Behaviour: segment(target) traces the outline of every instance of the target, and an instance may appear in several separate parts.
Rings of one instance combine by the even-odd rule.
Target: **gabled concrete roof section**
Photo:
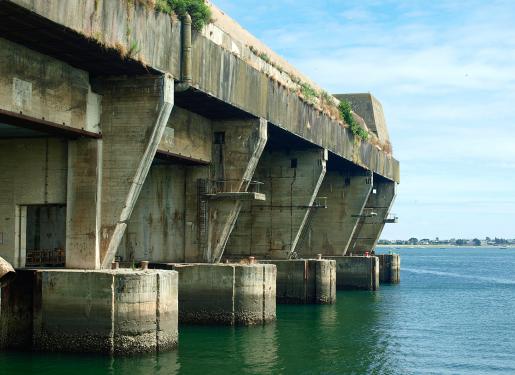
[[[379,140],[383,142],[390,142],[386,121],[381,103],[371,93],[353,93],[351,94],[336,94],[335,97],[340,100],[347,100],[351,105],[353,111],[364,119],[369,129],[370,130],[375,133]]]
[[[176,80],[180,75],[180,49],[181,43],[180,22],[175,18],[126,0],[0,0],[0,36],[59,59],[94,74],[141,74],[142,70],[152,74],[158,71],[170,73]],[[196,33],[193,38],[192,55],[193,88],[187,92],[188,100],[198,108],[206,106],[218,110],[224,106],[229,113],[245,113],[252,117],[263,118],[269,122],[329,151],[391,180],[399,181],[399,162],[377,145],[358,141],[340,121],[300,97],[290,89],[288,69],[310,82],[286,62],[276,61],[281,69],[268,63],[251,52],[247,42],[256,43],[243,29],[219,14],[219,19],[201,33]],[[235,36],[231,36],[219,27],[228,28]],[[184,103],[177,92],[176,104]],[[279,59],[274,53],[272,59]],[[219,118],[224,114],[216,113]],[[256,48],[265,48],[260,44]]]

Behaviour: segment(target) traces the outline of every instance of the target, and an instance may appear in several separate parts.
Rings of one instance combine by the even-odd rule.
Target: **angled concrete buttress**
[[[255,179],[263,183],[260,189],[266,195],[266,201],[251,201],[246,204],[239,217],[226,249],[225,256],[232,258],[238,258],[252,256],[268,259],[289,259],[294,253],[304,228],[307,224],[312,207],[318,203],[315,201],[326,172],[327,150],[312,148],[295,150],[272,150],[266,149],[256,171]]]
[[[355,255],[361,255],[367,252],[373,253],[378,240],[381,234],[393,204],[396,193],[396,183],[376,175],[374,181],[372,192],[369,197],[361,215],[359,219],[358,226],[355,231],[348,249],[348,253]]]
[[[324,197],[327,205],[326,209],[313,210],[309,225],[306,229],[298,249],[298,254],[304,257],[314,256],[319,253],[325,256],[340,256],[345,255],[357,226],[364,207],[372,190],[372,173],[352,166],[345,168],[329,168],[321,188],[318,194],[319,198]]]
[[[130,217],[159,145],[174,103],[174,80],[168,75],[147,76],[99,79],[94,83],[95,91],[103,95],[101,122],[102,131],[101,198],[101,220],[100,233],[96,230],[95,234],[100,236],[100,267],[105,268],[109,267],[114,258]],[[89,261],[81,267],[81,263],[74,263],[73,266],[83,268],[92,268],[93,261]],[[97,224],[90,223],[88,228],[97,228]],[[89,220],[97,220],[96,215],[90,215]],[[68,252],[73,252],[75,248],[68,248]],[[97,240],[91,239],[92,247]],[[73,231],[73,225],[68,227]]]
[[[203,253],[205,261],[209,263],[219,262],[224,252],[225,247],[239,214],[243,199],[262,199],[262,196],[247,191],[252,182],[255,170],[264,148],[267,140],[267,122],[263,119],[249,120],[219,121],[213,122],[213,135],[214,139],[213,156],[213,161],[210,172],[210,178],[207,182],[203,199],[207,204],[207,229],[199,235],[206,238],[199,242],[204,245]]]

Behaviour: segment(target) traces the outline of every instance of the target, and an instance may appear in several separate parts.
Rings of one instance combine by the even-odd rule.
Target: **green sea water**
[[[180,348],[174,352],[134,358],[112,358],[58,354],[0,353],[0,374],[46,374],[50,375],[73,374],[335,374],[515,374],[515,249],[454,248],[450,249],[404,249],[399,251],[402,257],[401,285],[382,285],[379,292],[337,292],[337,304],[329,306],[306,306],[278,305],[277,322],[263,327],[240,328],[180,326]]]

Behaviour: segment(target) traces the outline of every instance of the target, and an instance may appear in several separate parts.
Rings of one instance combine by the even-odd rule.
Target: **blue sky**
[[[400,223],[386,226],[382,237],[389,239],[416,237],[464,238],[494,236],[515,238],[515,1],[426,1],[266,0],[214,0],[216,4],[251,32],[330,92],[372,92],[383,104],[396,157],[401,163],[401,182],[393,211],[400,217]]]

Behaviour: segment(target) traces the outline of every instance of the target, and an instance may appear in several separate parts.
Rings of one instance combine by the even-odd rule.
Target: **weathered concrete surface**
[[[15,115],[19,114],[52,123],[71,132],[75,131],[80,133],[99,134],[99,123],[100,97],[91,91],[89,80],[89,74],[85,71],[74,68],[67,64],[4,39],[0,38],[0,110]]]
[[[268,259],[288,259],[295,251],[300,238],[306,225],[308,218],[326,171],[327,154],[324,150],[318,149],[292,150],[270,150],[266,148],[256,170],[254,179],[262,183],[259,190],[266,195],[266,201],[258,201],[250,202],[244,205],[225,251],[224,255],[228,257],[245,257],[251,255]]]
[[[145,76],[141,77],[98,79],[94,88],[103,95],[103,109],[101,117],[103,150],[102,171],[102,207],[101,228],[102,236],[100,244],[101,266],[106,269],[114,259],[132,212],[157,150],[173,107],[174,100],[173,83],[169,76],[164,75],[159,77]]]
[[[290,260],[263,260],[259,263],[266,264],[274,264],[277,268],[277,282],[276,289],[277,303],[286,304],[331,304],[336,302],[336,263],[334,260],[298,259]]]
[[[379,239],[392,206],[396,195],[396,183],[375,175],[372,192],[369,196],[359,220],[358,225],[354,233],[350,244],[347,253],[357,255],[367,252],[374,253],[376,244]]]
[[[153,264],[151,267],[173,269],[179,272],[179,323],[198,324],[247,325],[261,324],[275,320],[276,316],[276,269],[275,265],[254,264],[250,265],[244,264]]]
[[[223,141],[217,142],[213,148],[213,164],[210,171],[211,181],[215,183],[214,188],[217,192],[246,192],[253,178],[256,167],[263,151],[267,140],[267,122],[263,119],[254,120],[218,121],[213,124],[213,131],[219,137],[223,137]],[[211,262],[218,262],[222,257],[226,244],[233,229],[241,209],[241,201],[209,200],[208,205],[208,224],[206,247],[204,251],[204,261]]]
[[[176,272],[166,271],[143,271],[121,270],[96,271],[46,270],[21,270],[19,279],[2,290],[1,341],[4,347],[11,348],[66,352],[90,352],[106,354],[125,355],[169,350],[176,347],[178,336],[178,276]]]
[[[351,104],[352,110],[360,116],[366,122],[367,126],[378,138],[381,142],[390,142],[386,121],[381,103],[370,93],[357,93],[353,94],[338,94],[334,96],[341,100],[346,100]]]
[[[0,289],[1,296],[0,301],[0,349],[19,349],[26,350],[32,347],[34,309],[35,303],[38,303],[41,289],[40,278],[36,270],[22,270],[18,269],[15,281],[9,285]]]
[[[175,157],[201,163],[209,163],[212,159],[212,121],[207,118],[175,106],[174,107],[171,114],[164,134],[159,145],[158,152],[163,155]]]
[[[153,262],[185,262],[185,253],[185,177],[188,167],[180,164],[158,164],[152,166],[143,187],[130,220],[125,234],[117,254],[125,261],[132,261],[147,260]]]
[[[20,215],[24,214],[23,206],[28,205],[57,204],[66,204],[67,144],[65,140],[57,138],[29,138],[25,139],[0,139],[0,187],[0,231],[2,238],[0,242],[0,255],[15,267],[25,266],[25,228],[20,228]]]
[[[326,259],[330,259],[336,261],[336,286],[338,290],[368,290],[373,291],[379,289],[379,259],[374,256],[340,256],[336,257],[325,257]]]
[[[316,209],[312,211],[312,217],[309,222],[309,226],[298,247],[298,254],[304,257],[314,256],[318,253],[335,256],[342,256],[346,254],[364,207],[372,190],[372,174],[352,166],[329,169],[318,193],[318,197],[326,197],[327,209]]]
[[[102,167],[102,141],[96,139],[81,138],[68,141],[67,201],[66,224],[66,249],[70,249],[66,255],[66,268],[93,269],[100,269],[101,209]]]
[[[303,100],[284,83],[272,78],[266,70],[262,71],[251,65],[237,51],[223,46],[238,44],[237,40],[217,44],[214,39],[219,37],[217,33],[197,34],[193,39],[192,62],[193,86],[197,93],[214,97],[257,117],[264,118],[270,122],[367,169],[393,180],[399,181],[398,161],[369,143],[356,142],[350,131],[340,123]],[[121,52],[130,50],[132,45],[137,45],[139,50],[125,61],[114,64],[122,70],[124,65],[136,68],[134,62],[140,62],[139,72],[146,67],[170,73],[176,79],[180,74],[180,25],[176,22],[170,22],[169,16],[149,11],[142,5],[128,6],[124,3],[92,0],[84,0],[78,5],[71,2],[50,1],[44,2],[29,0],[12,0],[4,2],[8,5],[14,3],[31,10],[43,17],[41,28],[48,28],[48,33],[63,32],[62,28],[56,31],[55,24],[45,24],[44,18],[71,29],[91,40],[97,40],[99,45],[90,44],[91,51],[87,56],[104,55],[105,48],[112,48]],[[86,59],[79,52],[76,58],[74,53],[63,54],[66,59],[73,60],[74,64],[83,65],[89,69],[99,68]],[[44,44],[40,42],[38,48],[44,49]]]
[[[379,258],[379,277],[381,283],[388,283],[395,284],[400,282],[400,254],[381,254],[376,256]]]

